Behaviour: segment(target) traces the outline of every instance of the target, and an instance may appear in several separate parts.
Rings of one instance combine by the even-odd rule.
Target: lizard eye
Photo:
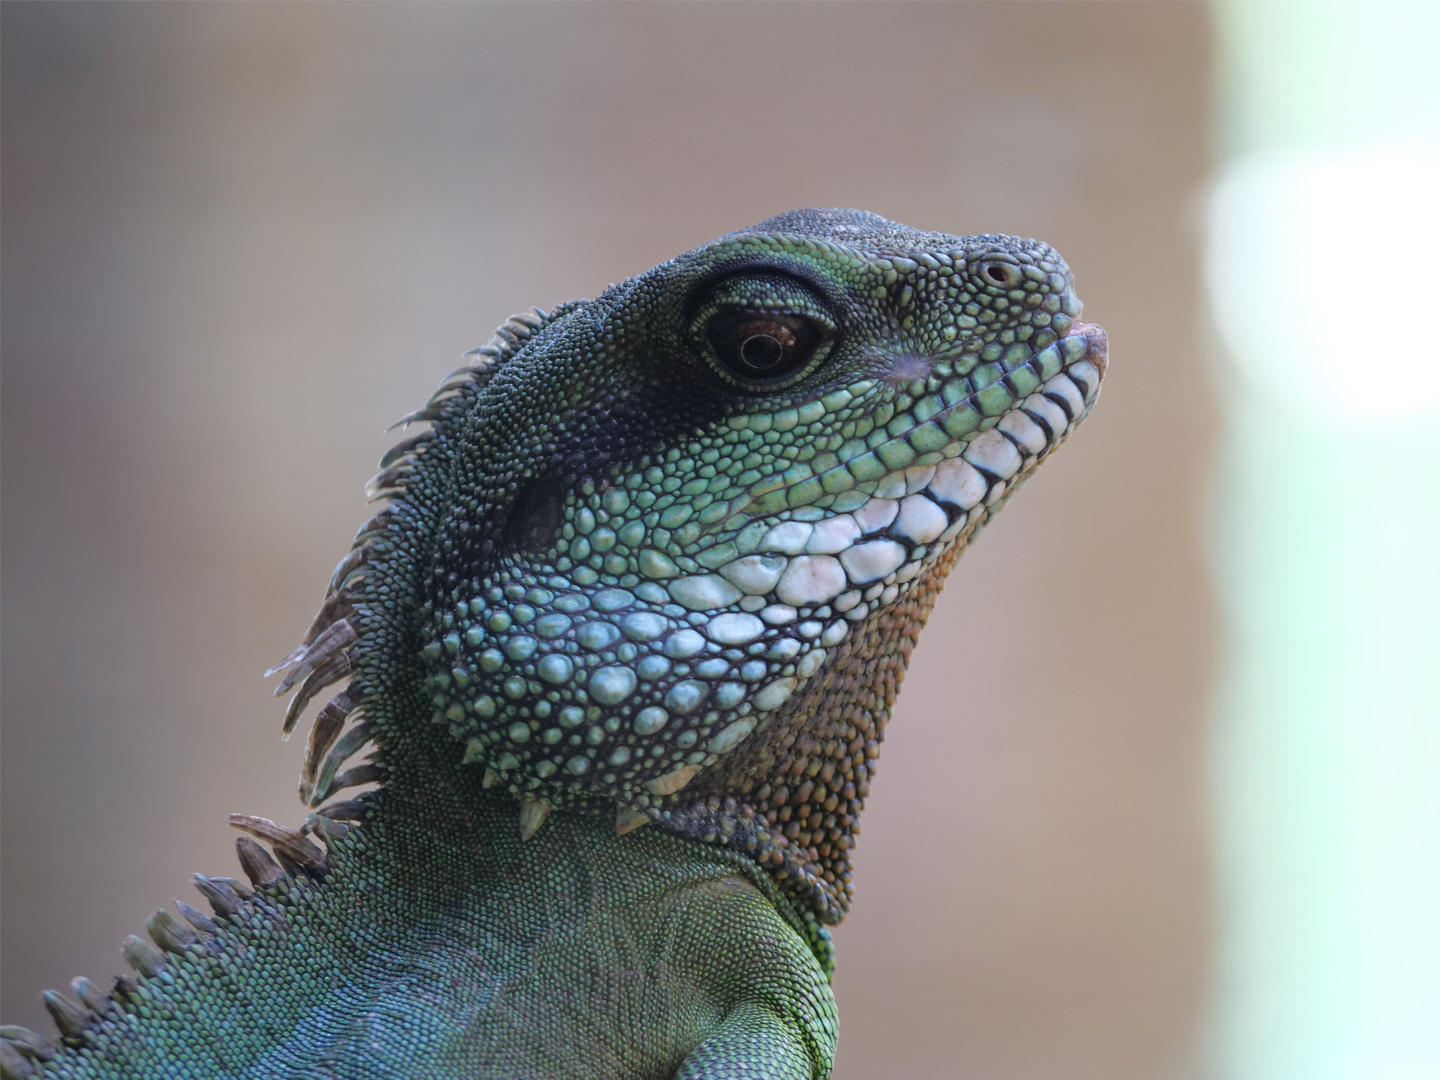
[[[756,272],[740,273],[707,286],[695,300],[689,312],[690,341],[712,371],[733,389],[751,393],[771,393],[804,379],[822,364],[837,339],[838,328],[822,298],[807,283],[769,269]]]
[[[784,314],[763,314],[752,312],[734,312],[716,316],[707,327],[707,338],[717,358],[731,373],[751,384],[767,384],[780,381],[808,365],[822,336],[820,329],[803,316]]]

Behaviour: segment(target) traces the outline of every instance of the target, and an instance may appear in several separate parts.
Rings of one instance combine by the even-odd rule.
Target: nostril
[[[1000,260],[981,262],[976,268],[980,279],[990,285],[1008,289],[1018,287],[1023,281],[1023,274],[1019,267],[1009,262]]]

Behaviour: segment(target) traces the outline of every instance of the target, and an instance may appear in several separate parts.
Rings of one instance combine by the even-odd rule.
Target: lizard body
[[[283,661],[287,733],[326,686],[346,684],[315,716],[299,788],[314,810],[300,831],[236,814],[245,880],[196,877],[215,914],[158,912],[124,950],[136,972],[107,993],[76,979],[77,998],[46,994],[62,1036],[58,1047],[23,1029],[3,1029],[0,1074],[66,1077],[827,1077],[837,1037],[828,931],[851,903],[850,853],[884,730],[910,651],[951,565],[992,513],[1089,412],[1107,361],[1104,332],[1082,323],[1068,267],[1046,244],[1010,237],[925,234],[860,211],[793,211],[680,256],[590,299],[514,318],[409,421],[430,426],[388,454],[371,489],[389,504],[359,531],[304,642]],[[374,782],[378,788],[328,804],[335,793]]]

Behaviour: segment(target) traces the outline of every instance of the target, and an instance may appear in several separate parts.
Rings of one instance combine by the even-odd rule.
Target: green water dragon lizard
[[[235,814],[242,877],[195,877],[209,914],[177,901],[122,947],[133,971],[107,991],[82,978],[44,998],[60,1032],[54,1042],[19,1026],[0,1029],[0,1077],[438,1078],[723,1080],[828,1077],[837,1041],[829,931],[852,901],[851,853],[885,729],[910,653],[949,569],[992,514],[1090,411],[1108,362],[1104,331],[1082,322],[1069,267],[1047,244],[1008,236],[930,234],[853,210],[800,210],[731,234],[585,299],[513,317],[405,423],[421,429],[385,455],[370,491],[385,506],[360,529],[301,645],[282,660],[286,732],[331,688],[310,729],[299,790],[311,813],[299,828]]]

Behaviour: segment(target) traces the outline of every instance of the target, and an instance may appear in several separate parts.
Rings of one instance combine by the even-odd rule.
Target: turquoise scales
[[[836,1041],[827,932],[851,902],[850,852],[883,732],[911,648],[954,559],[1021,481],[1076,427],[1094,402],[1107,358],[1103,331],[1083,323],[1067,266],[1038,241],[922,233],[855,210],[790,212],[679,257],[587,300],[515,317],[409,421],[429,426],[388,454],[371,490],[388,505],[361,529],[303,643],[283,661],[287,733],[325,688],[344,682],[313,722],[299,788],[314,811],[300,831],[237,814],[244,880],[197,878],[216,915],[158,913],[125,952],[140,974],[105,996],[88,983],[47,999],[62,1031],[61,1047],[11,1028],[0,1061],[6,1075],[657,1077],[826,1076]],[[375,781],[377,790],[326,805],[334,793]]]

